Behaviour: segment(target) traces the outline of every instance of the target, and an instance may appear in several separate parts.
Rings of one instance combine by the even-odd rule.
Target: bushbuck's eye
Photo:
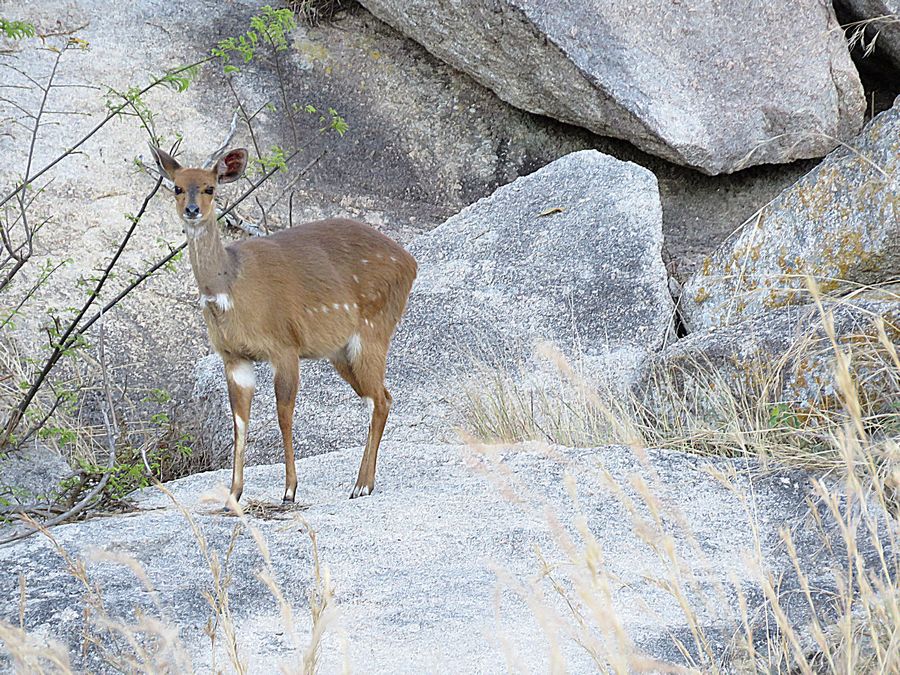
[[[205,194],[211,195],[214,194],[214,187],[210,186],[211,187],[208,187],[204,190]]]
[[[177,195],[179,195],[183,193],[184,191],[181,187],[177,186],[175,186],[174,189],[174,193]]]

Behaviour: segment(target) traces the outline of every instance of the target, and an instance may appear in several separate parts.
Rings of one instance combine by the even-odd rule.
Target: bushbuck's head
[[[196,168],[184,168],[166,152],[152,145],[150,147],[161,173],[173,182],[176,201],[176,208],[179,215],[188,225],[195,225],[211,217],[215,218],[214,201],[215,190],[218,184],[227,183],[237,180],[244,173],[248,160],[247,150],[242,148],[229,151],[221,157],[212,169]]]

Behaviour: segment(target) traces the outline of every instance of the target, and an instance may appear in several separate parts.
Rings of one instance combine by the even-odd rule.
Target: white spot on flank
[[[364,265],[369,263],[368,259],[362,259],[361,262]]]
[[[397,259],[394,255],[390,256],[390,260],[393,262],[397,262]]]
[[[255,370],[253,364],[249,362],[241,362],[230,369],[230,378],[238,387],[245,388],[255,388],[256,380]]]
[[[201,295],[200,299],[201,305],[214,304],[222,311],[227,311],[231,309],[233,305],[230,295],[226,293],[221,293],[214,295]]]
[[[340,304],[338,303],[334,303],[333,306],[334,309],[336,310],[340,310]]]
[[[362,351],[362,344],[360,336],[357,334],[353,334],[348,342],[346,349],[350,361],[352,362],[358,359]]]
[[[329,312],[328,307],[323,305],[321,308],[322,312],[327,314]]]
[[[353,277],[352,277],[355,283],[358,283],[359,281],[359,279],[357,275],[353,275]]]
[[[343,306],[345,311],[350,311],[350,305],[345,303]]]

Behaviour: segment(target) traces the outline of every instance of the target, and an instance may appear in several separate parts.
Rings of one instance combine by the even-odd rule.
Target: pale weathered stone
[[[875,284],[896,278],[900,261],[900,100],[869,123],[861,135],[829,155],[820,165],[747,220],[737,235],[705,260],[684,287],[679,308],[689,331],[732,323],[780,306],[809,302],[806,276],[815,278],[821,291],[831,293],[858,289],[861,284]]]
[[[61,483],[73,474],[68,462],[58,451],[38,440],[31,440],[19,448],[0,453],[0,515],[3,506],[8,505],[13,508],[16,504],[26,504],[30,505],[55,502],[62,489]]]
[[[548,341],[560,347],[568,358],[582,362],[589,374],[619,385],[629,382],[646,356],[660,349],[669,331],[673,308],[661,255],[661,214],[656,180],[649,171],[591,150],[566,156],[482,199],[415,241],[410,250],[419,262],[419,275],[389,356],[387,386],[395,399],[385,437],[428,441],[453,438],[463,384],[478,363],[505,370],[531,361],[537,341]],[[368,421],[368,409],[327,364],[305,364],[295,420],[295,444],[304,453],[323,452],[345,444],[349,439],[364,440]],[[214,356],[203,360],[197,370],[196,398],[207,404],[200,439],[223,467],[230,462],[232,427],[221,360]],[[251,419],[248,461],[256,463],[278,460],[282,455],[269,367],[264,366],[261,373]]]
[[[755,564],[777,581],[784,609],[802,632],[811,614],[779,531],[791,525],[798,559],[824,625],[835,588],[835,570],[846,569],[845,551],[831,515],[822,507],[814,526],[807,500],[817,501],[807,473],[790,472],[762,477],[755,463],[651,450],[642,453],[616,446],[579,450],[519,446],[499,455],[500,466],[462,446],[384,444],[379,486],[374,496],[348,501],[359,448],[303,459],[299,467],[299,501],[310,505],[293,512],[279,512],[283,466],[249,467],[244,500],[265,500],[269,513],[257,502],[248,521],[266,541],[272,574],[292,610],[300,650],[309,643],[309,596],[313,583],[311,544],[301,522],[316,532],[320,565],[329,572],[338,614],[325,633],[319,672],[342,672],[346,660],[352,672],[500,672],[508,658],[541,673],[549,670],[549,645],[534,611],[546,622],[553,611],[574,631],[576,619],[547,581],[538,581],[545,598],[527,605],[513,588],[530,589],[542,570],[538,550],[564,589],[578,575],[589,575],[581,560],[584,543],[576,528],[581,514],[595,541],[596,571],[609,585],[609,601],[598,586],[591,588],[606,618],[616,617],[636,652],[668,663],[687,665],[674,641],[685,644],[699,670],[728,669],[728,647],[742,631],[737,592],[743,593],[760,648],[776,637]],[[110,671],[97,644],[83,636],[98,636],[109,658],[126,658],[133,650],[115,630],[103,631],[104,612],[116,626],[136,623],[138,610],[178,630],[176,639],[195,672],[212,670],[212,648],[204,629],[213,615],[207,596],[215,584],[192,527],[168,498],[152,490],[139,500],[143,511],[56,527],[52,536],[69,555],[85,561],[88,578],[104,599],[100,610],[90,589],[74,578],[54,546],[40,535],[0,551],[0,619],[17,626],[22,606],[25,628],[38,636],[61,641],[78,670]],[[214,487],[228,485],[228,470],[195,475],[167,485],[194,520],[210,554],[220,562],[239,653],[254,672],[274,672],[303,658],[273,596],[257,575],[265,566],[257,545],[245,527],[232,539],[237,520],[219,512],[220,496],[205,504],[200,497]],[[709,657],[698,654],[683,609],[665,584],[678,583],[712,651]],[[589,654],[565,635],[559,642],[567,673],[596,670]],[[603,645],[598,615],[586,610],[602,662],[608,653],[627,656],[630,647],[611,638]],[[879,565],[868,532],[859,531],[859,550],[874,574]],[[221,621],[215,651],[217,669],[230,668]],[[564,475],[573,476],[578,489],[577,509],[565,488]],[[579,551],[567,554],[560,537],[573,537]],[[24,577],[25,603],[20,605],[20,573]],[[668,543],[680,562],[669,563]],[[149,671],[163,671],[163,657]],[[184,662],[168,671],[187,672]],[[557,635],[555,620],[544,623]]]
[[[361,0],[370,11],[425,46],[431,52],[495,90],[501,98],[521,108],[631,141],[643,150],[712,174],[728,172],[756,164],[784,162],[799,158],[821,156],[860,128],[865,107],[863,91],[830,3],[667,3],[663,6],[618,1],[612,2],[511,0],[462,2],[451,0]]]

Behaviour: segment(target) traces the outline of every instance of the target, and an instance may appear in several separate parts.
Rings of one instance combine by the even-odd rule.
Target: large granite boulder
[[[643,150],[712,174],[734,171],[751,165],[822,156],[861,127],[865,106],[863,91],[830,3],[749,4],[719,3],[668,3],[664,6],[619,1],[600,3],[577,0],[550,3],[521,0],[459,2],[448,0],[361,0],[364,6],[447,62],[469,74],[515,106],[630,141]]]
[[[706,259],[686,284],[680,302],[681,315],[690,331],[737,322],[776,307],[807,302],[806,276],[815,277],[822,292],[837,293],[896,279],[900,263],[900,98],[892,107],[871,120],[861,135],[828,155],[824,161],[749,219],[735,237]]]
[[[633,378],[646,356],[658,350],[669,332],[673,308],[661,255],[661,217],[656,178],[647,170],[591,150],[566,156],[482,199],[415,241],[410,250],[419,263],[419,275],[389,356],[387,386],[395,399],[385,438],[428,441],[453,437],[464,386],[476,363],[505,370],[531,361],[537,341],[551,341],[569,358],[578,359],[593,378],[624,386]],[[296,415],[295,445],[304,453],[325,452],[353,439],[364,440],[368,421],[367,408],[326,363],[305,363]],[[221,359],[212,355],[199,363],[195,393],[204,411],[198,439],[223,467],[230,462],[232,426]],[[251,421],[247,456],[250,463],[266,463],[282,457],[270,370],[266,364],[261,370]]]
[[[779,638],[760,584],[763,576],[776,584],[782,607],[801,634],[810,621],[810,610],[781,534],[790,528],[798,562],[823,626],[847,561],[833,516],[818,503],[809,475],[798,471],[761,477],[756,464],[652,450],[642,453],[616,446],[577,450],[554,447],[518,447],[496,456],[457,446],[384,444],[378,493],[365,499],[347,500],[360,448],[301,459],[299,500],[310,504],[291,512],[279,511],[283,466],[249,467],[246,495],[250,515],[245,526],[202,496],[211,489],[228,485],[227,470],[190,476],[167,485],[185,512],[155,490],[140,500],[141,511],[56,527],[53,544],[41,535],[0,550],[0,620],[18,627],[21,616],[36,645],[57,643],[76,669],[104,673],[134,657],[130,670],[198,673],[231,668],[235,657],[259,673],[298,668],[310,641],[311,597],[321,604],[322,578],[329,578],[332,588],[318,672],[386,672],[499,672],[515,662],[544,673],[550,669],[550,631],[568,672],[590,672],[612,655],[636,667],[640,657],[662,664],[729,670],[729,646],[743,633],[740,604],[743,598],[759,649]],[[859,531],[860,568],[877,588],[880,565],[868,531]],[[584,633],[547,575],[570,595],[592,628]],[[259,573],[266,572],[278,586],[293,617],[294,631]],[[566,475],[573,476],[579,497],[577,508],[566,487]],[[693,626],[704,634],[706,654],[696,652]],[[592,594],[589,609],[578,598],[578,585]],[[318,570],[306,529],[316,532]],[[591,534],[590,544],[578,532],[582,526]],[[265,540],[267,566],[257,542]],[[20,574],[24,580],[24,602],[20,600]]]

